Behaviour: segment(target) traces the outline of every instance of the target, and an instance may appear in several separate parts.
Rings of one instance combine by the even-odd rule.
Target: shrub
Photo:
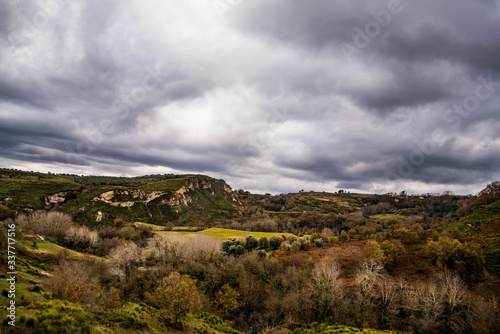
[[[285,240],[281,237],[279,236],[272,236],[269,240],[270,246],[274,249],[276,250],[280,247],[281,243]]]
[[[388,241],[390,240],[385,240],[380,244],[380,248],[383,253],[384,257],[384,263],[391,263],[395,261],[397,256],[405,252],[404,248],[398,240],[394,242]]]
[[[33,292],[38,292],[42,291],[42,287],[38,285],[35,285],[32,289]]]
[[[34,318],[29,318],[26,322],[26,327],[36,327],[36,333],[65,333],[69,334],[88,333],[90,332],[89,318],[82,308],[55,300],[50,302],[39,304],[43,309],[36,312]]]
[[[87,266],[79,262],[62,262],[54,272],[48,282],[48,286],[51,291],[57,298],[80,304],[96,304],[101,302],[103,297],[103,292],[97,278],[91,272]]]
[[[457,239],[451,240],[445,237],[440,237],[437,242],[435,241],[429,241],[426,246],[426,250],[434,263],[443,268],[450,266],[459,270],[471,280],[476,280],[482,277],[485,266],[485,258],[480,246],[472,242],[462,244]]]
[[[316,239],[315,238],[314,243],[317,247],[321,247],[323,244],[324,243],[322,238],[317,238],[319,239]]]
[[[246,238],[246,242],[245,243],[246,249],[250,249],[249,250],[257,248],[259,243],[258,244],[258,240],[252,235],[248,235]]]
[[[174,315],[174,322],[184,318],[186,314],[198,311],[201,309],[201,299],[196,286],[196,282],[186,275],[181,275],[177,272],[173,272],[168,277],[164,278],[162,283],[156,290],[154,294],[154,299],[158,307],[165,310],[169,313]]]
[[[314,240],[321,239],[322,239],[322,234],[318,233],[313,233],[310,237],[310,241],[314,243],[316,241]]]
[[[61,233],[64,234],[65,230],[71,225],[72,217],[67,214],[59,212],[48,212],[40,210],[27,215],[22,214],[17,217],[16,221],[20,227],[27,228],[32,230],[36,233],[51,236],[55,236]]]
[[[309,236],[305,236],[299,239],[298,238],[298,243],[301,250],[308,250],[310,246],[310,240]]]
[[[384,252],[382,251],[380,246],[376,241],[370,240],[367,244],[367,249],[366,256],[365,256],[367,260],[373,261],[381,264],[385,264],[386,262],[386,257],[384,256]]]
[[[260,238],[258,244],[259,244],[259,248],[261,249],[265,249],[269,248],[269,242],[268,238],[264,236]]]
[[[26,327],[31,328],[35,327],[35,319],[31,318],[28,318],[28,320],[26,320]]]
[[[15,219],[16,211],[12,210],[7,207],[3,205],[0,205],[0,221],[2,221],[8,219]]]
[[[229,284],[225,284],[216,294],[215,304],[221,314],[222,318],[227,318],[232,315],[235,314],[240,306],[240,296],[238,292],[232,288]]]
[[[234,255],[237,256],[241,255],[245,252],[245,248],[241,245],[231,245],[229,248],[228,252],[226,252],[230,255]]]
[[[131,277],[131,273],[136,266],[144,261],[144,257],[142,249],[138,247],[134,242],[130,242],[128,243],[117,247],[111,250],[110,255],[110,261],[115,270],[115,272],[118,276],[127,280]]]

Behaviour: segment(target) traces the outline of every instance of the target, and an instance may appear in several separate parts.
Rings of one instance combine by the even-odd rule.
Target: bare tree
[[[387,277],[379,280],[376,284],[377,299],[379,303],[380,309],[382,316],[382,320],[386,326],[387,325],[392,326],[392,320],[396,317],[398,310],[398,302],[397,304],[398,297],[402,290],[402,286],[400,282],[395,282],[391,277]]]
[[[342,282],[340,276],[341,272],[341,268],[338,262],[330,257],[324,257],[312,271],[312,294],[316,304],[317,311],[321,320],[324,321],[327,317],[333,315],[337,317],[336,310],[343,297]]]
[[[58,298],[70,301],[70,302],[97,305],[101,304],[105,295],[98,281],[97,277],[93,275],[88,265],[78,262],[69,262],[63,261],[57,268],[47,282],[49,290]]]
[[[443,275],[442,282],[444,290],[444,297],[451,311],[456,307],[463,301],[465,294],[466,290],[464,282],[461,279],[457,274],[453,274],[447,271]]]
[[[69,242],[75,244],[80,244],[88,246],[96,246],[100,239],[97,231],[91,231],[88,227],[84,226],[79,226],[73,225],[66,229],[65,235],[65,239]]]
[[[110,255],[109,255],[114,271],[118,276],[127,280],[130,278],[132,272],[134,267],[143,263],[144,259],[143,250],[134,243],[131,242],[126,244],[116,247],[110,251]]]
[[[17,217],[16,222],[20,227],[30,229],[39,234],[50,235],[54,235],[62,231],[70,225],[72,221],[72,217],[67,214],[59,212],[49,212],[38,210],[28,215],[22,214]]]
[[[358,288],[358,294],[360,301],[360,318],[361,326],[364,326],[367,303],[370,300],[374,297],[375,288],[382,278],[381,271],[384,267],[382,265],[372,260],[368,260],[363,262],[360,267],[356,271],[355,282]]]
[[[211,252],[215,253],[221,250],[222,242],[211,236],[200,233],[193,235],[187,236],[174,233],[169,233],[167,234],[161,234],[157,235],[149,241],[147,247],[151,252],[151,256],[155,259],[162,261],[170,261],[175,265],[180,261],[182,261],[188,258],[195,259],[205,259]]]
[[[407,310],[411,314],[410,321],[415,329],[419,332],[429,332],[435,330],[438,324],[438,319],[441,315],[444,309],[443,304],[444,298],[442,289],[434,282],[430,282],[429,284],[423,283],[414,284],[406,289],[404,299],[404,305]]]

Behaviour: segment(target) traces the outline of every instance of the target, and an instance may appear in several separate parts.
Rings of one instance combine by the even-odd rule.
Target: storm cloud
[[[384,193],[390,191],[475,193],[500,176],[500,1],[454,0],[437,1],[385,0],[351,2],[325,0],[305,1],[221,0],[199,1],[117,1],[15,0],[0,3],[0,166],[11,168],[83,174],[136,175],[155,173],[202,173],[226,180],[233,187],[258,192],[280,193],[302,190],[335,191],[340,188],[352,191]]]

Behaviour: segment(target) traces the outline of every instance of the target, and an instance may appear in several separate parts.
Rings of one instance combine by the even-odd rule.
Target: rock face
[[[70,192],[60,192],[55,194],[46,196],[44,199],[44,204],[45,208],[49,209],[54,207],[66,201],[67,197]]]
[[[240,211],[241,204],[236,193],[222,180],[218,180],[202,176],[194,176],[175,179],[171,182],[162,182],[134,188],[115,187],[116,189],[103,191],[85,202],[81,202],[79,207],[71,210],[77,215],[90,221],[101,223],[110,223],[119,218],[128,221],[140,221],[162,225],[169,221],[177,221],[182,218],[186,224],[198,221],[214,219],[218,216],[226,216],[232,212]],[[54,194],[49,198],[53,201],[65,202],[62,194]]]

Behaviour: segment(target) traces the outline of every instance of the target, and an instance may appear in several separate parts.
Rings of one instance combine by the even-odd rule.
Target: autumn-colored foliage
[[[158,307],[166,311],[174,316],[174,322],[184,318],[186,314],[196,312],[200,310],[202,305],[200,296],[196,286],[196,281],[191,279],[188,275],[181,275],[177,272],[172,272],[169,276],[164,278],[162,283],[156,290],[154,294],[154,299]]]
[[[236,313],[240,306],[240,294],[235,290],[228,284],[226,283],[216,294],[215,304],[223,318],[227,318],[231,315]]]

